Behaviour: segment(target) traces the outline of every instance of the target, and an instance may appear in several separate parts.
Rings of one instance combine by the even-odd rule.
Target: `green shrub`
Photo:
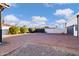
[[[20,32],[20,28],[15,26],[11,26],[9,29],[9,33],[12,34],[19,34]]]
[[[32,33],[37,29],[34,28],[29,28],[29,32]]]
[[[35,30],[35,28],[34,28],[31,29],[33,33]]]
[[[21,27],[20,29],[20,33],[28,33],[29,31],[30,30],[26,27]]]

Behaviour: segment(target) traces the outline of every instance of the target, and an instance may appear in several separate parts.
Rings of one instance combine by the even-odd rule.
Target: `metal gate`
[[[72,35],[74,35],[74,26],[71,26],[67,27],[67,34]]]

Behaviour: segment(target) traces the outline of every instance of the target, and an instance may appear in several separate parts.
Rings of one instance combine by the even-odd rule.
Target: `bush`
[[[29,32],[32,33],[37,29],[34,28],[29,28]]]
[[[28,33],[29,31],[30,30],[26,27],[21,27],[20,29],[20,33]]]
[[[37,33],[45,33],[45,29],[41,28],[38,28],[34,31]]]
[[[12,34],[19,34],[20,32],[20,28],[15,26],[11,26],[9,29],[9,33]]]

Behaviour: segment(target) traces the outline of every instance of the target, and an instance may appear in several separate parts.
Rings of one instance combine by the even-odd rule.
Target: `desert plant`
[[[28,33],[29,31],[30,30],[26,27],[21,27],[20,29],[20,33]]]
[[[38,28],[34,31],[37,33],[45,33],[45,29],[43,28]]]
[[[9,34],[19,34],[20,30],[20,28],[15,26],[11,26],[9,29]]]

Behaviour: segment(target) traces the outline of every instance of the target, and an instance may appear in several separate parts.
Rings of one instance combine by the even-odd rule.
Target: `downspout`
[[[77,35],[79,38],[79,15],[77,15]]]

